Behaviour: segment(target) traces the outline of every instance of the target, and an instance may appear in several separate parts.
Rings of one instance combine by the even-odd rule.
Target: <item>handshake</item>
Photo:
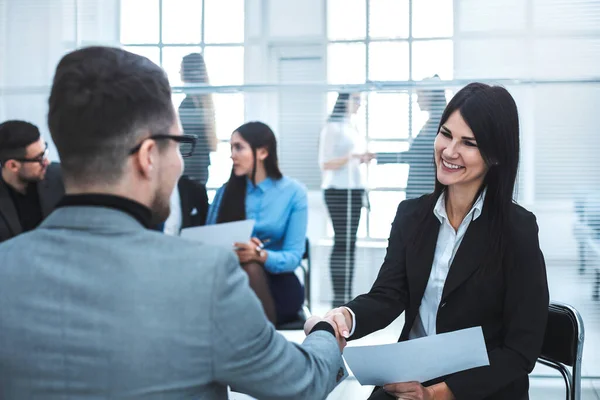
[[[353,324],[352,316],[348,310],[344,307],[338,307],[326,313],[324,317],[312,316],[308,318],[304,325],[304,331],[307,336],[318,322],[328,322],[334,329],[340,350],[342,352],[346,345],[346,340],[350,335],[350,331]]]

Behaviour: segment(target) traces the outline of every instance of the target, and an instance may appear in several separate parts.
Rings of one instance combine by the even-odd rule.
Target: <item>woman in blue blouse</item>
[[[294,273],[304,253],[307,224],[307,198],[306,189],[298,182],[282,175],[278,165],[276,138],[269,126],[260,122],[249,122],[236,129],[231,136],[231,156],[233,167],[230,178],[226,184],[218,190],[208,213],[207,224],[212,224],[251,219],[256,221],[252,239],[247,243],[234,243],[241,265],[249,276],[250,285],[260,300],[267,316],[274,324],[288,322],[295,319],[304,302],[304,289]]]

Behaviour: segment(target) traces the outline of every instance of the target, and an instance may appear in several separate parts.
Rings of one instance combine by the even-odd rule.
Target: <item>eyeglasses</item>
[[[144,141],[149,139],[156,140],[172,140],[179,143],[179,149],[182,157],[189,157],[193,155],[198,137],[195,135],[171,135],[160,134],[156,135],[153,135],[143,139],[140,143],[130,150],[129,155],[133,155],[139,151]]]
[[[24,163],[38,163],[43,167],[48,157],[49,151],[48,147],[48,143],[45,143],[45,147],[44,151],[37,156],[33,158],[13,158],[13,160]]]

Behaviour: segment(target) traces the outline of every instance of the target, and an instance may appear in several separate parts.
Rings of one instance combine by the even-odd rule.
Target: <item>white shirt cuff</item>
[[[344,308],[351,314],[352,318],[352,327],[350,328],[349,337],[350,337],[354,334],[356,325],[356,318],[354,313],[351,309],[347,307],[342,307]]]

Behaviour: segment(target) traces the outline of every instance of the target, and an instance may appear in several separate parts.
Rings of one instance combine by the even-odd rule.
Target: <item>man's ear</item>
[[[3,163],[2,167],[7,169],[9,171],[15,173],[19,170],[19,164],[17,161],[13,160],[8,160],[4,163]]]
[[[145,140],[142,144],[139,151],[132,156],[135,157],[135,165],[141,175],[146,178],[149,178],[153,172],[157,168],[158,156],[158,148],[156,142],[153,140]]]
[[[267,149],[265,148],[258,148],[257,151],[257,159],[261,161],[263,161],[267,158],[269,154]]]

